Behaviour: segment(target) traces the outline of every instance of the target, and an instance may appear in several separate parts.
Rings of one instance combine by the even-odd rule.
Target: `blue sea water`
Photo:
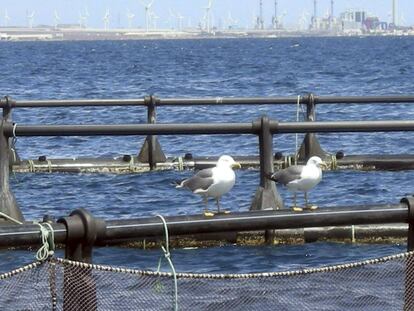
[[[7,95],[17,99],[139,98],[151,94],[161,97],[246,97],[302,95],[311,92],[320,95],[413,95],[414,60],[414,37],[348,38],[236,39],[214,40],[164,40],[73,42],[0,42],[0,96]],[[11,177],[11,187],[27,219],[38,219],[47,214],[59,217],[83,206],[97,216],[109,219],[137,217],[158,214],[168,215],[198,213],[203,207],[200,198],[184,191],[179,192],[170,185],[172,181],[188,177],[192,172],[165,171],[136,175],[86,174],[16,174]],[[404,250],[405,245],[339,245],[328,242],[295,246],[240,247],[230,246],[205,249],[173,250],[177,271],[235,273],[285,270],[351,261],[387,255]],[[321,183],[310,195],[312,201],[322,206],[332,206],[398,202],[401,197],[413,193],[414,172],[380,172],[338,171],[326,172]],[[138,153],[144,137],[42,137],[18,139],[17,148],[21,158],[36,158],[41,154],[52,158],[89,156],[104,157]],[[61,124],[146,123],[146,110],[142,107],[93,108],[14,109],[13,120],[20,124]],[[158,122],[250,122],[265,114],[281,121],[295,121],[296,106],[263,106],[184,107],[158,107]],[[194,155],[253,155],[258,153],[257,137],[248,135],[166,136],[159,138],[164,151],[169,156],[178,156],[190,151]],[[391,154],[414,153],[411,133],[320,134],[319,138],[324,149],[333,153],[341,149],[347,154]],[[414,119],[414,108],[410,105],[350,105],[322,105],[317,107],[317,120],[399,120]],[[157,250],[121,249],[112,247],[95,249],[94,262],[138,268],[155,268],[160,254]],[[223,198],[222,204],[230,211],[247,211],[258,183],[258,170],[242,170],[237,173],[237,182],[233,190]],[[34,260],[34,251],[0,251],[0,271],[6,271]],[[275,149],[290,154],[295,150],[295,135],[275,135]],[[283,189],[279,190],[289,205],[290,195]]]

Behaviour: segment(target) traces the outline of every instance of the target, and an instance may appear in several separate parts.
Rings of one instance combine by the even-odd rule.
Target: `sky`
[[[131,20],[133,27],[145,27],[145,12],[143,4],[151,2],[151,0],[0,0],[0,26],[4,26],[6,11],[9,17],[7,25],[22,26],[27,26],[27,15],[34,12],[34,25],[45,24],[54,25],[55,10],[59,18],[59,23],[66,24],[79,24],[79,15],[88,12],[87,27],[104,28],[103,18],[107,10],[109,11],[109,28],[123,28],[128,26],[128,11],[136,16]],[[182,27],[196,27],[203,18],[208,0],[154,0],[152,7],[153,12],[159,17],[156,22],[158,28],[179,28],[178,19],[170,14],[183,16]],[[211,12],[215,26],[225,26],[230,17],[241,28],[252,27],[254,18],[259,13],[259,0],[213,0]],[[363,9],[371,15],[378,16],[382,21],[391,22],[392,0],[335,0],[334,16],[348,9]],[[283,17],[283,25],[292,28],[299,24],[299,20],[309,21],[313,11],[313,0],[278,0],[279,6],[278,15]],[[414,0],[397,0],[397,14],[399,18],[399,24],[405,26],[414,25]],[[274,0],[262,0],[265,25],[270,25],[274,9]],[[318,16],[325,16],[330,8],[330,0],[318,0]]]

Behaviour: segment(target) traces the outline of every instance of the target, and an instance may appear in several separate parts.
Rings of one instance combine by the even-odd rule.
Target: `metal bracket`
[[[56,222],[65,224],[67,230],[67,234],[65,254],[66,259],[91,263],[92,259],[92,247],[96,241],[104,238],[105,234],[106,226],[104,221],[94,217],[91,213],[84,209],[77,209],[71,213],[69,217],[62,217]]]
[[[148,135],[138,155],[138,160],[142,163],[148,163],[150,167],[150,170],[153,170],[156,166],[157,163],[161,163],[166,162],[166,157],[163,151],[156,135]],[[156,97],[151,95],[144,98],[144,101],[148,109],[147,116],[147,124],[156,124],[156,106],[159,101]]]
[[[414,250],[414,197],[405,197],[401,199],[400,203],[405,204],[407,205],[408,209],[408,222],[409,226],[407,240],[407,250],[410,251]]]

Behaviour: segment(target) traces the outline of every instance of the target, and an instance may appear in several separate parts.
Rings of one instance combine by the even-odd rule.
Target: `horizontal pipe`
[[[273,120],[271,127],[272,133],[299,133],[344,132],[381,132],[404,131],[414,131],[414,121],[397,120],[399,121],[340,121],[318,122],[298,122],[280,123],[276,124]]]
[[[289,96],[287,97],[254,97],[250,98],[232,97],[196,98],[157,98],[156,106],[181,106],[204,105],[261,105],[265,104],[272,105],[297,104],[298,96]],[[138,99],[91,99],[55,100],[26,100],[10,101],[11,108],[34,108],[45,107],[104,106],[146,106],[147,104],[143,98]],[[314,96],[316,104],[344,104],[348,103],[359,104],[387,104],[410,103],[414,103],[414,96],[404,96],[393,95],[389,96]],[[300,103],[304,104],[308,103],[308,96],[300,96]],[[6,101],[2,99],[0,102],[0,108],[6,108]]]
[[[159,124],[133,124],[111,125],[21,125],[17,124],[15,131],[16,136],[86,136],[109,135],[182,135],[205,134],[258,134],[259,128],[252,123],[194,123],[172,124]],[[403,131],[414,131],[414,121],[367,121],[313,122],[297,122],[279,123],[276,121],[270,121],[270,129],[273,134],[282,133],[306,133],[329,132],[380,132]],[[4,126],[6,136],[13,137],[13,125],[9,123]]]
[[[39,225],[31,223],[20,225],[0,225],[0,247],[9,247],[26,246],[41,245],[41,240],[40,229]],[[60,223],[54,223],[52,225],[54,232],[54,239],[55,243],[66,243],[67,231],[65,225]]]
[[[321,208],[316,211],[308,211],[297,213],[290,210],[244,212],[230,214],[216,215],[212,217],[206,217],[202,215],[165,216],[170,235],[179,235],[234,231],[248,231],[274,229],[286,229],[314,227],[395,223],[408,223],[408,206],[402,203],[394,205],[376,205],[349,207]],[[164,227],[159,217],[145,217],[147,218],[112,220],[106,221],[106,232],[104,237],[98,237],[98,244],[112,241],[150,237],[164,237]],[[26,224],[24,225],[16,225],[0,226],[0,247],[10,246],[35,245],[40,244],[40,231],[38,225]],[[64,225],[59,223],[53,223],[53,228],[55,232],[55,243],[66,243],[66,229]]]
[[[198,134],[249,134],[253,133],[253,128],[251,123],[197,123],[193,124],[140,124],[106,125],[17,125],[15,132],[16,136],[86,136],[109,135],[175,135]],[[7,136],[13,136],[13,126],[10,124],[4,128]]]
[[[143,99],[104,99],[100,100],[96,99],[89,99],[79,100],[73,99],[75,100],[27,100],[11,101],[11,108],[39,108],[44,107],[48,108],[55,107],[76,107],[101,106],[145,106],[146,104]],[[0,102],[0,107],[3,108],[7,105],[4,100]]]
[[[344,208],[320,209],[314,212],[308,212],[296,213],[289,210],[275,211],[259,211],[245,212],[226,215],[217,215],[212,218],[207,218],[201,215],[191,216],[181,216],[165,217],[170,235],[198,234],[215,232],[236,231],[247,231],[277,229],[287,229],[312,227],[375,224],[407,222],[408,216],[408,207],[404,204],[392,205],[362,206],[350,209]],[[149,237],[162,237],[165,232],[158,216],[150,218],[133,220],[112,220],[107,222],[106,239],[110,240]]]

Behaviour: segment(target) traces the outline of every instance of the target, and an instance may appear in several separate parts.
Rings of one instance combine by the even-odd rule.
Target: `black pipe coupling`
[[[400,200],[400,203],[406,204],[408,208],[408,223],[413,224],[414,224],[414,196],[410,196],[412,197],[405,197]]]
[[[145,96],[144,98],[144,102],[146,106],[151,106],[155,107],[156,106],[160,103],[160,99],[157,97],[153,95],[148,95],[150,96]]]
[[[314,94],[313,93],[309,93],[307,97],[308,106],[309,105],[314,106],[317,102],[318,101],[318,97]]]
[[[262,134],[264,130],[269,128],[270,120],[268,116],[267,115],[263,115],[263,116],[258,119],[257,119],[252,122],[252,126],[253,132],[257,135],[258,135]]]
[[[5,104],[3,108],[11,110],[9,109],[12,109],[14,106],[15,108],[16,101],[12,100],[9,96],[5,96],[4,99],[4,104]]]
[[[57,222],[65,225],[67,230],[66,243],[67,246],[66,251],[66,257],[70,257],[67,259],[82,261],[88,261],[91,257],[91,251],[92,247],[96,242],[104,239],[106,234],[106,224],[104,220],[94,217],[91,213],[84,209],[77,209],[71,213],[69,217],[61,217]]]

